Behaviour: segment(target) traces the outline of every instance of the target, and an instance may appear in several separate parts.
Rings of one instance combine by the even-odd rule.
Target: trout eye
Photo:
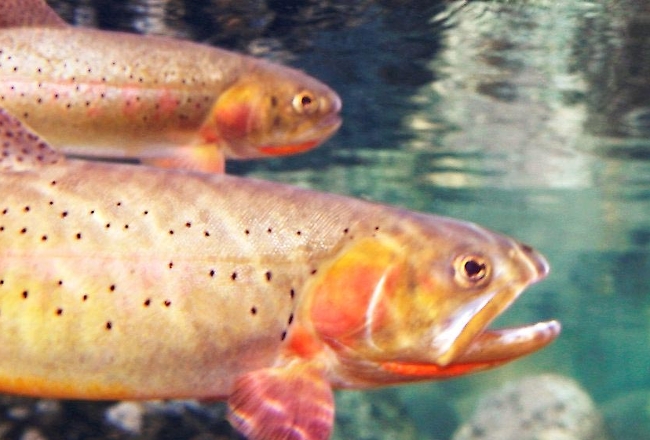
[[[457,280],[463,284],[468,286],[474,286],[487,280],[490,272],[489,264],[485,258],[477,255],[466,255],[457,259],[455,263],[455,272]]]
[[[295,111],[299,114],[305,114],[309,115],[312,114],[318,110],[318,100],[312,93],[307,91],[303,91],[295,95],[292,102],[292,105]]]

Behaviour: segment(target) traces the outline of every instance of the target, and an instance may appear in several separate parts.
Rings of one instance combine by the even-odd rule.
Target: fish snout
[[[337,93],[330,89],[329,93],[321,98],[321,104],[323,111],[327,113],[338,114],[342,109],[342,101],[340,97]]]
[[[519,242],[518,247],[519,252],[522,254],[524,259],[531,268],[534,274],[533,283],[541,280],[547,276],[550,270],[550,266],[545,257],[529,245]]]

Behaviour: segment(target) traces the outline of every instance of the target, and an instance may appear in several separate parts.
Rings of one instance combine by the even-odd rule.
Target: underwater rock
[[[398,440],[424,440],[417,432],[405,409],[401,404],[395,389],[385,389],[367,392],[337,392],[336,397],[336,421],[332,440],[381,440],[385,439]]]
[[[453,440],[608,440],[602,417],[589,396],[574,380],[557,375],[547,374],[527,377],[517,381],[507,383],[500,388],[490,392],[481,398],[471,419],[455,433]]]
[[[131,440],[168,439],[205,440],[241,440],[225,420],[225,407],[224,403],[208,404],[201,404],[194,401],[118,402],[93,402],[49,400],[0,395],[0,440],[32,440],[67,439],[71,440],[90,439]]]

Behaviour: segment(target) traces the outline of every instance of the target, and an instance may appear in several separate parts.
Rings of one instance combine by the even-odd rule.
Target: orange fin
[[[69,25],[43,0],[2,0],[0,3],[0,28],[5,27],[32,26],[67,27]]]
[[[250,372],[238,378],[228,402],[229,411],[228,418],[231,424],[249,440],[329,440],[332,429],[334,414],[334,402],[332,389],[325,377],[322,369],[309,365],[296,363],[290,366],[263,369]]]
[[[196,145],[180,147],[176,147],[171,154],[163,156],[141,158],[141,162],[148,165],[164,168],[175,168],[210,173],[225,173],[225,157],[222,149],[212,144],[209,145]]]
[[[26,126],[5,110],[0,107],[0,170],[13,171],[26,171],[52,164],[61,163],[65,160],[62,154],[55,150]]]

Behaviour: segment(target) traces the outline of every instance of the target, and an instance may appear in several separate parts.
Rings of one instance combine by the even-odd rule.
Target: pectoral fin
[[[207,145],[195,145],[180,147],[175,147],[172,152],[163,156],[145,157],[141,159],[142,163],[153,166],[164,168],[175,168],[210,173],[225,173],[225,157],[222,149],[212,144]]]
[[[26,171],[51,164],[60,163],[65,160],[62,154],[55,150],[16,118],[0,107],[0,170],[5,171]]]
[[[51,8],[47,4],[44,0],[2,0],[0,3],[0,28],[5,27],[32,26],[65,27],[69,25]]]
[[[250,372],[242,376],[236,381],[233,392],[228,400],[229,411],[228,418],[231,424],[249,440],[325,440],[329,439],[333,424],[334,412],[333,392],[321,369],[309,364],[296,363],[283,367],[269,368]]]

